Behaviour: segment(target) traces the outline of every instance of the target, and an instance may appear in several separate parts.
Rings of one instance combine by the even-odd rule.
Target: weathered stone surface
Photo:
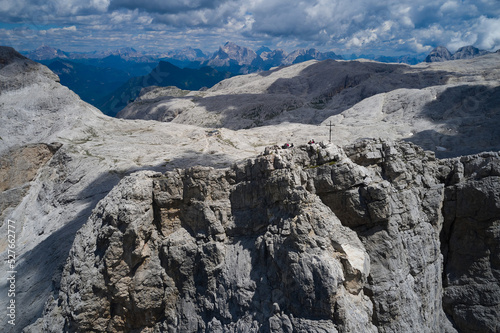
[[[13,148],[4,154],[0,156],[0,226],[2,225],[6,215],[11,209],[19,204],[28,191],[30,186],[30,182],[35,178],[39,170],[54,154],[61,146],[60,144],[32,144],[24,146]],[[1,250],[4,247],[0,245]]]
[[[298,150],[284,155],[270,154],[228,170],[197,167],[160,174],[138,173],[126,178],[98,205],[88,223],[82,228],[77,236],[62,278],[59,305],[54,307],[30,329],[35,330],[53,320],[60,323],[61,313],[65,320],[63,325],[50,330],[87,331],[176,331],[181,332],[204,331],[239,331],[290,332],[297,330],[312,332],[357,331],[376,332],[376,327],[372,323],[372,302],[363,292],[370,270],[370,258],[355,233],[342,225],[330,209],[323,204],[319,197],[304,189],[307,175],[293,159],[306,160],[307,151]]]
[[[440,211],[444,187],[436,179],[438,168],[433,154],[411,144],[370,141],[364,141],[345,148],[345,153],[351,159],[334,167],[320,167],[309,171],[314,182],[315,191],[340,219],[342,223],[356,231],[370,256],[371,262],[371,269],[368,283],[363,286],[366,294],[370,296],[374,306],[373,322],[380,332],[409,332],[454,331],[442,310],[441,301],[442,289],[441,282],[442,260],[439,248],[439,235],[443,219]]]
[[[409,143],[368,140],[341,149],[332,145],[311,145],[285,150],[270,148],[258,158],[225,170],[197,167],[164,173],[140,172],[127,177],[97,206],[88,222],[78,233],[63,274],[59,299],[48,302],[45,316],[27,330],[67,331],[214,332],[438,332],[473,331],[496,332],[498,328],[498,285],[499,257],[498,236],[500,157],[493,153],[442,161],[436,160],[434,154]]]
[[[445,216],[444,226],[441,238],[442,249],[445,261],[444,270],[444,307],[446,312],[453,320],[460,331],[467,332],[500,332],[500,186],[500,159],[498,153],[484,153],[478,155],[459,158],[450,161],[447,170],[451,170],[446,176],[449,184],[446,188],[443,209]]]
[[[60,146],[61,145],[34,144],[10,150],[12,151],[0,156],[0,191],[4,191],[10,189],[23,185],[33,180],[39,168],[43,165],[50,159]]]

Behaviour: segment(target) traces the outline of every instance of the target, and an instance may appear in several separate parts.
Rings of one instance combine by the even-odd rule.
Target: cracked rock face
[[[498,303],[498,237],[498,153],[461,160],[438,161],[433,155],[410,143],[395,143],[370,140],[346,147],[311,145],[285,150],[269,148],[259,157],[228,169],[197,167],[164,173],[140,172],[124,178],[95,208],[89,220],[78,233],[63,273],[58,299],[48,300],[44,316],[25,331],[172,332],[448,332],[472,330],[496,332],[492,321],[499,316]],[[481,219],[478,229],[485,235],[471,240],[482,244],[476,255],[489,270],[481,275],[460,263],[460,237],[464,237],[461,229],[469,227],[471,213]],[[481,202],[473,209],[467,208],[472,196]],[[443,238],[449,239],[444,258],[441,252]],[[474,320],[484,325],[475,327]]]
[[[490,332],[500,332],[500,186],[500,162],[498,153],[484,153],[472,158],[468,156],[450,161],[447,167],[450,172],[446,189],[443,210],[445,214],[444,226],[441,238],[443,254],[445,258],[444,275],[444,307],[446,312],[454,321],[461,331]]]

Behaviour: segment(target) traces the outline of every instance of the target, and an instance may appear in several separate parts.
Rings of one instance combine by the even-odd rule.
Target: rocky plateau
[[[500,201],[499,108],[500,54],[489,54],[471,59],[408,66],[361,61],[312,61],[225,80],[207,91],[182,91],[171,88],[149,88],[121,114],[125,119],[109,118],[58,83],[58,77],[45,67],[27,59],[9,47],[0,47],[0,231],[7,236],[9,225],[15,224],[15,326],[2,319],[0,331],[14,332],[500,332]],[[8,260],[0,261],[0,308],[5,309],[9,303]],[[8,237],[0,238],[1,259],[8,259]],[[295,143],[294,148],[280,148],[284,142]],[[330,121],[333,137],[328,142]],[[305,144],[313,137],[319,143]]]

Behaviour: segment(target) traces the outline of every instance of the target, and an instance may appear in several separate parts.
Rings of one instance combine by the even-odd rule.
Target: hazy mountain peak
[[[470,45],[459,48],[453,55],[453,60],[460,59],[468,59],[490,53],[484,50],[481,50],[471,45]]]
[[[337,55],[333,52],[321,52],[314,48],[307,49],[300,49],[296,50],[291,53],[284,59],[283,64],[288,65],[298,63],[310,60],[317,60],[336,59],[340,60],[343,59],[342,56]]]
[[[481,50],[471,45],[467,45],[469,46],[464,46],[460,48],[453,54],[444,46],[439,46],[432,50],[424,61],[428,62],[441,62],[451,60],[466,59],[470,59],[490,53],[489,51]]]
[[[67,58],[67,54],[63,51],[50,46],[44,45],[43,45],[32,51],[27,53],[28,58],[32,59],[33,60],[42,60],[58,58]]]
[[[120,54],[135,54],[139,52],[133,48],[129,47],[125,47],[123,48],[118,49],[115,51],[113,51],[113,53]]]
[[[263,46],[261,46],[258,50],[257,48],[256,55],[257,53],[260,57],[260,55],[265,52],[272,52],[272,51],[269,47]]]
[[[207,65],[213,67],[229,67],[250,65],[258,56],[254,51],[246,47],[242,47],[232,42],[228,42],[219,48],[219,49],[212,57],[208,62]]]
[[[452,59],[452,55],[448,49],[446,47],[442,46],[438,46],[430,52],[430,54],[426,57],[425,61],[428,62],[441,62],[445,61],[450,60]]]
[[[230,56],[232,57],[249,58],[247,57],[255,58],[257,55],[254,51],[249,48],[245,47],[242,47],[232,42],[228,42],[220,49],[222,50]]]

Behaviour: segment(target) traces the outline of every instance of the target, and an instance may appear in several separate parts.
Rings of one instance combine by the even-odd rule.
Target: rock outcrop
[[[442,161],[411,143],[368,140],[341,149],[334,145],[313,145],[284,150],[270,147],[259,157],[228,169],[197,167],[163,173],[139,172],[125,178],[97,205],[88,221],[77,234],[63,273],[58,297],[48,301],[44,316],[25,331],[161,332],[411,332],[498,331],[499,303],[499,154],[493,153]]]
[[[16,207],[21,201],[26,194],[30,186],[30,182],[35,178],[40,168],[48,162],[53,156],[56,151],[60,148],[61,144],[34,144],[12,149],[7,153],[0,156],[0,225],[2,225],[5,218],[12,208]]]
[[[148,169],[163,170],[196,165],[226,167],[245,157],[255,156],[259,145],[252,147],[247,142],[253,140],[221,129],[217,137],[207,137],[206,129],[180,125],[170,126],[166,123],[141,121],[125,121],[104,116],[101,112],[80,100],[73,92],[57,83],[58,77],[44,66],[25,58],[11,48],[0,47],[0,231],[6,237],[0,237],[0,257],[8,259],[8,219],[16,223],[16,299],[17,309],[15,327],[4,320],[0,321],[0,332],[18,332],[41,316],[44,305],[49,295],[58,293],[63,268],[76,233],[87,220],[98,202],[117,184],[120,179],[136,170]],[[10,300],[7,296],[10,286],[7,279],[11,270],[7,260],[0,260],[0,308],[6,309]]]
[[[438,46],[430,52],[428,56],[426,57],[425,62],[440,62],[447,61],[452,59],[452,55],[448,49],[446,47],[442,46]]]

